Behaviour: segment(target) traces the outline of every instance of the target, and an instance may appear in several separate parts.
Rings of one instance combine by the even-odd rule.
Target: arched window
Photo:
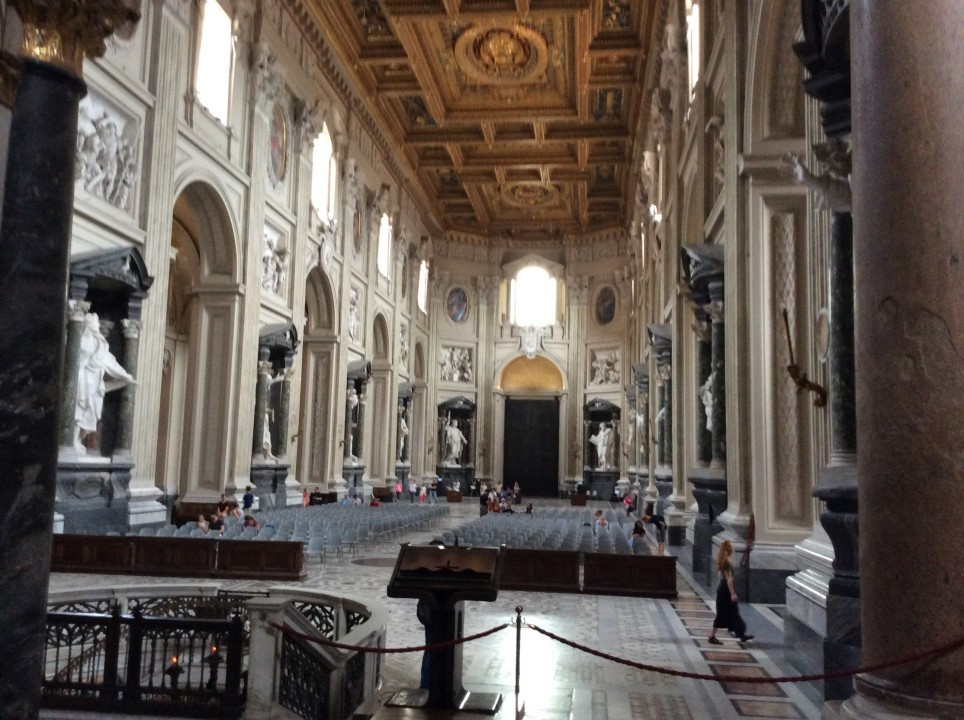
[[[700,62],[700,8],[697,0],[687,0],[687,49],[688,83],[691,99],[699,78]]]
[[[334,156],[331,135],[325,122],[321,134],[315,141],[313,149],[312,160],[311,203],[324,222],[331,222],[335,215],[335,202],[337,178],[337,161]]]
[[[387,213],[383,213],[380,224],[378,241],[377,260],[377,268],[379,273],[389,278],[391,258],[391,252],[392,230],[390,219]]]
[[[553,325],[556,319],[557,291],[557,281],[544,268],[532,265],[520,269],[510,284],[510,321],[517,326],[526,327],[541,327]]]
[[[428,278],[429,270],[427,261],[422,260],[419,267],[417,297],[417,301],[418,307],[421,312],[426,313],[427,309]]]
[[[204,0],[202,7],[200,44],[195,81],[195,88],[198,100],[208,111],[224,125],[228,125],[231,75],[233,56],[233,39],[231,19],[217,0]]]

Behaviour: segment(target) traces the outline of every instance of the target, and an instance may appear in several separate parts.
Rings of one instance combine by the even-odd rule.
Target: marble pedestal
[[[105,534],[109,531],[127,533],[130,529],[129,510],[131,470],[134,464],[105,458],[89,457],[70,461],[62,460],[58,462],[56,511],[63,516],[63,533]]]
[[[592,499],[608,501],[612,495],[614,489],[619,481],[619,471],[615,469],[610,470],[584,470],[583,477],[583,483],[587,493]]]
[[[358,464],[347,464],[343,467],[342,476],[345,482],[345,486],[344,491],[350,496],[360,495],[365,497],[365,485],[364,481],[366,466],[360,463]]]
[[[437,476],[442,478],[442,483],[438,490],[439,495],[455,488],[454,482],[457,482],[459,491],[463,493],[468,493],[474,482],[474,466],[467,465],[465,466],[436,466],[436,470]]]
[[[706,587],[711,589],[714,566],[713,555],[713,537],[724,530],[723,526],[716,519],[726,508],[727,499],[725,470],[716,468],[697,468],[691,472],[688,480],[692,486],[693,495],[698,507],[698,514],[694,520],[692,554],[692,570],[694,577]]]
[[[411,473],[411,466],[407,463],[400,463],[395,465],[395,477],[402,482],[403,487],[407,490],[409,478]],[[387,482],[391,482],[390,478],[385,481]]]
[[[287,463],[275,462],[268,463],[253,463],[251,467],[251,484],[260,509],[265,509],[273,507],[285,507],[287,502],[286,481],[290,467]]]
[[[654,483],[656,487],[658,495],[655,510],[657,514],[665,515],[665,512],[669,503],[668,499],[673,490],[673,483],[672,468],[668,466],[656,466],[654,473]],[[670,544],[682,544],[682,540],[679,542]]]

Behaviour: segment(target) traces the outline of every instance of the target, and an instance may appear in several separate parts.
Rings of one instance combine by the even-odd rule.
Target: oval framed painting
[[[607,285],[602,287],[597,293],[594,304],[594,316],[598,324],[602,325],[606,325],[614,320],[616,312],[616,296],[615,291],[612,287]]]
[[[288,128],[286,115],[280,103],[275,103],[272,110],[269,133],[269,165],[272,175],[276,182],[281,182],[285,177],[287,169],[288,143]]]
[[[459,323],[465,322],[468,316],[468,296],[465,290],[460,287],[454,287],[449,291],[446,301],[446,307],[448,316],[452,322]]]

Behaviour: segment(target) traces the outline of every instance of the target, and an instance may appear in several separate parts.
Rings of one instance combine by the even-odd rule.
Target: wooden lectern
[[[463,548],[439,546],[402,544],[388,588],[387,596],[398,598],[417,598],[424,601],[430,610],[426,628],[427,644],[439,643],[463,637],[464,600],[493,601],[497,598],[504,554],[500,548]],[[428,651],[429,692],[399,691],[388,704],[397,707],[421,707],[442,708],[496,714],[503,698],[500,693],[471,693],[462,688],[462,644]]]

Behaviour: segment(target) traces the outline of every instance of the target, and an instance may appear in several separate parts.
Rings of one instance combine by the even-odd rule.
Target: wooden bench
[[[303,576],[303,544],[299,542],[228,540],[201,538],[165,538],[132,536],[54,535],[51,556],[51,570],[56,572],[162,576],[295,580]]]

